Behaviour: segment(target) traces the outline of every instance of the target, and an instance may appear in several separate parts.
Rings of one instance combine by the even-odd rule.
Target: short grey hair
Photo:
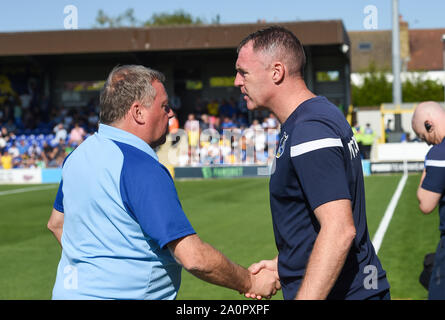
[[[99,118],[101,123],[106,124],[110,124],[123,118],[128,112],[132,104],[136,101],[138,101],[145,105],[150,106],[153,102],[156,95],[156,91],[152,84],[155,80],[163,83],[166,77],[160,72],[141,65],[124,65],[122,66],[116,66],[110,73],[100,93],[100,111]]]

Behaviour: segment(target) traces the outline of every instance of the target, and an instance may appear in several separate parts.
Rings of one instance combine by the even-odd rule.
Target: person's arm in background
[[[171,242],[167,245],[175,259],[189,272],[198,278],[207,282],[239,291],[240,293],[253,292],[257,298],[268,297],[275,294],[280,287],[279,282],[274,272],[266,269],[262,270],[255,275],[251,274],[248,270],[232,262],[228,259],[220,252],[207,243],[203,242],[195,233]]]
[[[51,231],[61,246],[62,246],[61,241],[62,231],[63,233],[64,214],[61,212],[53,208],[50,218],[47,224],[47,228]]]
[[[334,285],[342,269],[356,234],[354,223],[352,215],[351,201],[347,199],[328,202],[319,206],[314,211],[316,217],[320,224],[320,231],[318,235],[308,262],[303,280],[295,299],[298,300],[308,300],[326,299],[326,298]]]
[[[417,196],[419,203],[419,209],[425,214],[430,214],[435,208],[438,205],[441,195],[442,194],[438,193],[424,189],[422,186],[424,180],[426,176],[426,170],[425,168],[421,177],[417,192]]]

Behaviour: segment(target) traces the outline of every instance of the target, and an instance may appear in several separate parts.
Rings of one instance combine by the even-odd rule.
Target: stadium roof
[[[245,24],[161,27],[97,29],[50,31],[0,33],[0,56],[48,55],[98,53],[123,52],[155,51],[190,50],[215,49],[225,49],[236,48],[241,40],[250,33],[264,27],[275,25],[271,23],[260,23],[256,24]],[[330,20],[328,21],[315,21],[276,23],[293,31],[304,45],[322,45],[349,44],[349,38],[341,20]]]

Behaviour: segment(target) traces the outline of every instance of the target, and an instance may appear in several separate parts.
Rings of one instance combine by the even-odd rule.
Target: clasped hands
[[[251,281],[251,287],[249,292],[244,293],[245,297],[259,300],[263,298],[270,299],[277,291],[281,289],[281,286],[278,274],[277,264],[277,260],[263,260],[259,262],[252,264],[248,269],[250,273]]]

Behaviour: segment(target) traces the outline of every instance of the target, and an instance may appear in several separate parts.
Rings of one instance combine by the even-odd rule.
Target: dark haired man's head
[[[237,52],[239,53],[242,48],[248,43],[252,42],[252,47],[255,52],[260,52],[272,62],[272,60],[278,60],[282,62],[286,65],[289,75],[297,77],[303,77],[304,73],[304,69],[306,62],[306,58],[302,44],[299,40],[291,31],[279,26],[273,26],[268,28],[259,30],[251,34],[241,41],[238,47]]]

